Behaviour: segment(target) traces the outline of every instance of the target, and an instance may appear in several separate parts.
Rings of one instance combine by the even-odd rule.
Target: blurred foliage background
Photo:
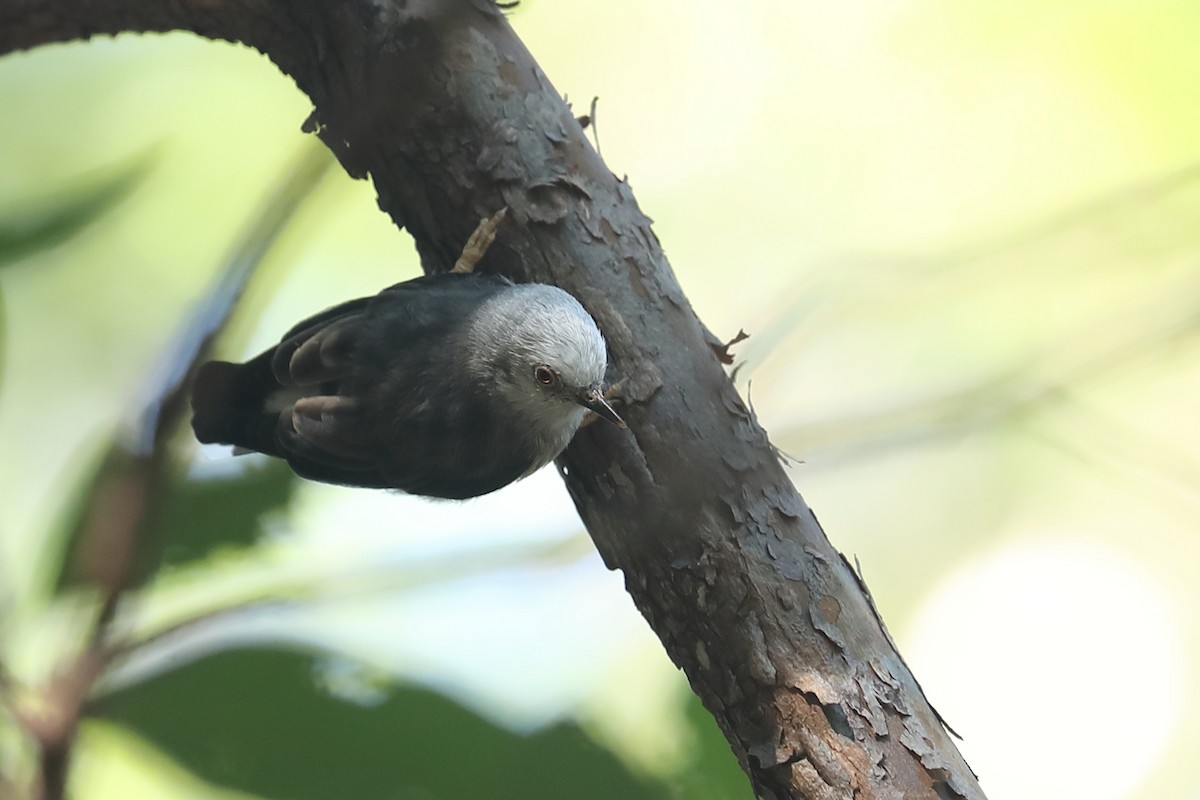
[[[721,337],[747,330],[737,379],[778,446],[797,458],[791,473],[837,547],[858,559],[884,616],[935,706],[965,738],[961,747],[993,799],[1200,797],[1197,666],[1200,637],[1200,269],[1200,6],[1192,2],[869,0],[853,3],[525,2],[510,19],[551,78],[583,114],[598,94],[598,142],[613,172],[629,177],[699,315]],[[75,798],[748,798],[728,749],[588,541],[552,472],[463,505],[298,483],[274,465],[205,450],[170,491],[162,518],[163,568],[121,607],[114,629],[143,643],[105,679],[78,742],[71,784]],[[14,685],[38,688],[77,649],[95,608],[87,590],[56,590],[74,518],[110,439],[129,424],[162,351],[297,159],[322,157],[299,131],[310,104],[267,60],[247,49],[171,34],[50,47],[0,58],[0,275],[3,318],[0,429],[0,657]],[[233,358],[255,353],[301,316],[416,274],[410,243],[375,207],[370,186],[332,170],[316,185],[265,260],[218,352]],[[31,750],[9,715],[0,718],[0,771],[11,789],[30,780]]]

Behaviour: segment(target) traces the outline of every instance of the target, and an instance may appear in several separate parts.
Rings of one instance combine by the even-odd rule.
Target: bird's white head
[[[543,284],[520,284],[504,289],[482,304],[467,321],[464,329],[468,340],[469,370],[494,390],[515,416],[514,424],[534,425],[547,451],[554,450],[545,460],[549,461],[564,448],[590,408],[613,423],[624,425],[604,400],[603,385],[607,363],[606,343],[592,318],[574,297],[559,288]]]

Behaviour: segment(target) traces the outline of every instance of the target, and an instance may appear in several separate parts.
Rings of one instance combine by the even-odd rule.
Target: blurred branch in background
[[[64,795],[71,748],[86,699],[95,681],[102,675],[112,654],[110,636],[114,615],[126,591],[146,580],[155,569],[163,548],[160,516],[165,490],[179,469],[170,444],[187,410],[188,377],[206,357],[213,340],[226,323],[254,270],[333,162],[326,149],[310,142],[293,164],[231,256],[212,290],[174,341],[165,349],[162,367],[146,382],[145,403],[139,418],[115,438],[88,490],[76,531],[62,564],[70,577],[61,584],[83,584],[99,598],[90,632],[74,654],[64,653],[56,674],[33,694],[32,708],[18,708],[18,717],[40,751],[34,796],[43,800],[60,800]]]
[[[925,397],[887,409],[787,428],[778,433],[778,441],[783,448],[832,450],[832,458],[860,458],[884,448],[909,445],[929,439],[962,434],[998,425],[1052,404],[1067,400],[1072,389],[1113,371],[1123,370],[1140,358],[1152,356],[1159,349],[1200,333],[1200,310],[1194,302],[1179,303],[1177,297],[1163,298],[1156,310],[1146,309],[1119,326],[1104,321],[1096,331],[1082,331],[1062,342],[1049,345],[1043,359],[1052,361],[1057,353],[1061,362],[1048,371],[1041,360],[1032,360],[980,383],[940,395]],[[1161,312],[1172,306],[1187,305],[1173,314]],[[1096,350],[1080,348],[1079,343],[1102,346]],[[1119,333],[1118,341],[1112,341],[1114,327]]]
[[[1196,279],[1200,248],[1195,225],[1200,216],[1200,165],[1193,164],[1109,195],[1010,236],[943,256],[903,261],[876,260],[868,269],[819,272],[828,276],[823,288],[807,286],[797,290],[798,299],[746,345],[747,375],[758,365],[769,365],[771,354],[784,343],[810,342],[835,319],[898,318],[910,329],[920,322],[929,324],[945,349],[977,346],[961,324],[937,324],[949,314],[968,316],[977,308],[980,339],[967,384],[944,389],[922,379],[916,364],[910,398],[846,414],[831,410],[814,419],[776,431],[775,441],[785,452],[817,454],[824,465],[876,455],[882,449],[905,447],[1019,422],[1026,430],[1079,456],[1085,453],[1124,465],[1139,464],[1147,476],[1173,486],[1197,502],[1200,461],[1169,442],[1124,430],[1120,422],[1087,405],[1086,389],[1193,340],[1200,331],[1200,286]],[[877,340],[879,363],[906,363],[938,355],[926,341],[907,352],[893,340]],[[1060,409],[1076,423],[1074,432],[1048,430],[1037,415]],[[1015,342],[1008,353],[991,346],[985,337],[989,325]],[[1011,334],[1014,321],[1026,331]]]
[[[784,293],[786,307],[770,315],[770,321],[739,350],[740,359],[745,365],[738,375],[744,383],[786,340],[791,348],[822,333],[824,325],[831,317],[897,307],[928,311],[936,303],[956,300],[972,292],[986,291],[998,282],[1035,286],[1056,276],[1095,277],[1095,270],[1117,257],[1119,266],[1128,268],[1130,259],[1146,260],[1138,268],[1152,268],[1177,248],[1194,249],[1199,242],[1195,233],[1200,210],[1195,194],[1200,188],[1200,163],[1193,163],[1122,188],[1009,233],[933,255],[898,258],[889,255],[852,259],[807,270],[791,291]],[[1062,251],[1082,241],[1084,248],[1073,258],[1061,258]],[[1030,297],[1030,303],[1061,301],[1065,298]]]
[[[332,569],[322,562],[306,562],[291,569],[245,570],[242,576],[226,573],[217,606],[185,601],[186,607],[164,619],[150,607],[137,629],[113,645],[113,679],[98,689],[97,698],[131,683],[130,674],[144,677],[236,644],[237,635],[223,636],[218,626],[237,622],[239,616],[281,610],[304,602],[310,608],[392,595],[510,569],[553,569],[576,563],[591,551],[589,539],[582,532],[567,539],[518,545],[507,542],[394,563],[389,561],[357,565],[347,569]],[[201,573],[210,567],[201,564],[196,569]]]
[[[1125,423],[1090,406],[1077,396],[1063,394],[1057,402],[1064,414],[1055,416],[1051,424],[1032,421],[1024,427],[1026,433],[1084,462],[1103,465],[1124,475],[1133,475],[1153,488],[1164,489],[1194,507],[1200,505],[1200,486],[1196,483],[1200,472],[1200,462],[1193,452],[1180,446],[1179,442],[1133,430]]]

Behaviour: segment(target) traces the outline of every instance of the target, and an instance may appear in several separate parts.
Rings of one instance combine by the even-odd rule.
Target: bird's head
[[[499,396],[524,420],[540,423],[547,428],[568,427],[572,434],[589,409],[618,427],[626,426],[605,399],[603,382],[607,365],[606,344],[596,324],[574,297],[559,288],[541,284],[527,284],[510,287],[483,304],[468,323],[474,369],[487,376]]]

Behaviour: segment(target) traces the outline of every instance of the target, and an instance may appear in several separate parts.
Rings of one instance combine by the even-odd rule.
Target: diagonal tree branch
[[[694,315],[628,185],[611,174],[586,140],[578,123],[497,8],[482,0],[174,0],[0,0],[0,52],[108,32],[179,29],[247,43],[267,54],[312,100],[316,109],[305,127],[318,133],[352,176],[373,178],[382,208],[413,234],[427,271],[448,270],[478,219],[505,205],[510,217],[479,269],[560,285],[577,296],[603,328],[622,389],[629,431],[594,425],[583,431],[559,462],[567,486],[607,566],[624,571],[628,591],[726,735],[760,798],[983,798],[978,785],[887,636],[860,586],[784,473],[764,432],[729,381],[713,349],[718,343]]]

